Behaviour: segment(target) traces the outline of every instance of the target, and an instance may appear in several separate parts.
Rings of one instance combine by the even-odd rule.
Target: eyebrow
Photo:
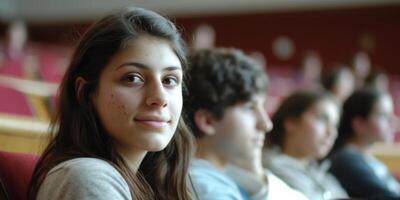
[[[118,66],[115,70],[117,70],[123,67],[128,66],[132,66],[143,69],[148,70],[150,70],[150,67],[142,63],[134,62],[126,62],[128,63],[124,63]],[[181,67],[174,66],[170,66],[170,67],[163,68],[162,71],[167,71],[182,70]]]

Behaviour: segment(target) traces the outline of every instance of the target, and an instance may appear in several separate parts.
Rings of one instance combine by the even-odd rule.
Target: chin
[[[166,147],[162,148],[154,147],[156,148],[152,148],[148,149],[148,152],[157,152],[161,151],[165,149],[165,148]]]
[[[170,133],[163,132],[161,133],[146,133],[143,138],[141,138],[140,142],[143,149],[150,152],[155,152],[160,151],[166,148],[167,145],[172,141],[173,137],[173,135],[168,134]]]
[[[147,151],[152,152],[156,152],[164,150],[168,144],[169,143],[167,143],[163,141],[153,141],[149,143],[147,147]]]

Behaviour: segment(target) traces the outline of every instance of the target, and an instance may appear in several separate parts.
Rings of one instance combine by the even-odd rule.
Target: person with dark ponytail
[[[297,91],[287,97],[272,116],[273,128],[267,135],[266,142],[263,154],[263,161],[264,167],[270,170],[290,186],[306,195],[309,199],[316,200],[322,200],[342,198],[346,198],[347,194],[336,179],[328,171],[329,162],[319,163],[318,161],[326,156],[331,149],[337,136],[337,124],[339,120],[339,108],[336,102],[330,94],[323,90],[305,91]]]
[[[393,104],[389,94],[374,88],[363,88],[353,93],[345,102],[343,106],[343,111],[339,128],[339,134],[332,153],[330,157],[332,164],[330,170],[336,177],[347,191],[351,197],[363,198],[376,197],[400,197],[400,185],[390,173],[385,165],[368,153],[371,146],[377,142],[390,143],[394,142],[395,125],[394,121],[395,117],[393,113]]]
[[[64,200],[81,199],[113,200],[132,199],[176,199],[183,200],[192,199],[187,187],[189,161],[192,153],[192,137],[181,116],[183,103],[183,93],[185,92],[184,77],[186,66],[185,49],[180,35],[173,23],[155,12],[139,8],[127,8],[102,18],[90,27],[82,37],[73,55],[71,62],[61,83],[57,111],[52,121],[51,131],[52,139],[42,155],[35,169],[29,189],[28,199],[53,199]]]

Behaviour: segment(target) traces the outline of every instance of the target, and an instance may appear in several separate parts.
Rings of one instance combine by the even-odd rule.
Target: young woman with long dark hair
[[[191,137],[181,116],[182,110],[182,93],[185,92],[184,75],[186,64],[184,45],[177,29],[169,20],[152,11],[136,8],[128,8],[103,18],[89,28],[80,40],[61,84],[57,111],[52,123],[51,132],[54,136],[40,158],[33,175],[28,194],[30,199],[191,199],[187,188],[187,170],[191,153]]]

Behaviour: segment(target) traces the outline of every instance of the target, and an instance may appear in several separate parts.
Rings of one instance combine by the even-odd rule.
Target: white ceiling
[[[130,5],[142,7],[159,11],[171,15],[179,16],[186,15],[201,15],[225,13],[272,11],[290,10],[313,9],[349,7],[372,6],[400,4],[400,0],[0,0],[0,20],[7,22],[14,19],[21,19],[31,23],[51,23],[63,21],[91,20],[115,9]]]

